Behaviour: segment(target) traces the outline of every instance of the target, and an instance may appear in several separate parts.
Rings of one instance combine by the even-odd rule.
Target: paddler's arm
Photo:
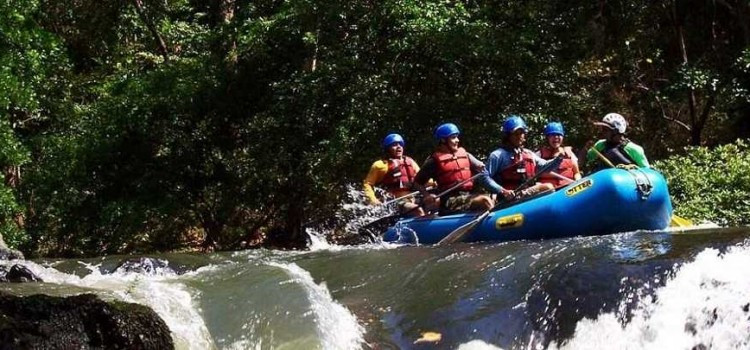
[[[425,161],[420,169],[415,176],[414,180],[411,185],[412,190],[416,190],[420,192],[422,196],[425,209],[432,210],[438,206],[437,197],[427,191],[426,183],[431,182],[431,179],[436,178],[436,172],[437,170],[435,161],[432,157],[428,157]]]
[[[436,165],[432,157],[429,157],[423,164],[415,176],[414,180],[411,185],[412,190],[418,190],[424,196],[428,195],[427,188],[427,184],[430,183],[432,178],[435,178]]]
[[[626,152],[630,157],[635,162],[637,166],[642,167],[648,168],[650,165],[647,159],[643,148],[629,141],[624,148]]]
[[[505,159],[502,154],[504,152],[501,148],[492,152],[488,158],[488,163],[487,170],[488,174],[487,179],[487,184],[493,188],[484,187],[491,192],[500,195],[507,200],[509,200],[515,197],[515,192],[512,190],[506,189],[499,184],[494,180],[496,174],[505,169],[508,165],[503,160]]]
[[[486,170],[485,171],[487,175],[485,176],[479,176],[484,179],[485,177],[483,187],[489,191],[494,194],[499,194],[504,191],[503,187],[498,184],[493,178],[494,174],[499,171],[500,167],[500,162],[497,150],[489,155]],[[473,158],[473,156],[470,157]]]
[[[365,179],[363,183],[363,190],[371,205],[377,205],[381,204],[381,201],[377,199],[373,187],[382,181],[387,172],[388,167],[386,163],[381,160],[378,160],[372,164],[370,170]]]
[[[431,178],[429,178],[426,183],[425,187],[428,189],[435,188],[436,186],[436,182]],[[416,161],[413,166],[416,173],[417,173],[421,170],[420,166],[416,164]]]
[[[474,155],[469,154],[469,158],[471,166],[471,170],[473,174],[480,174],[475,181],[478,185],[484,188],[490,192],[494,194],[498,194],[504,197],[511,197],[515,195],[513,191],[505,189],[498,184],[491,178],[490,174],[484,164],[473,156]]]
[[[529,151],[530,154],[532,154],[532,157],[534,161],[536,167],[541,167],[547,164],[549,161],[542,158],[536,153]]]

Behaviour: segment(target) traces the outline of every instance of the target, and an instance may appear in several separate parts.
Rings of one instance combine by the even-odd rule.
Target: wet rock
[[[22,265],[18,264],[14,264],[8,271],[5,266],[0,266],[0,282],[11,282],[15,283],[32,282],[43,282],[43,280],[26,267]]]
[[[175,273],[169,266],[168,261],[164,260],[146,257],[140,257],[126,260],[117,267],[116,271],[136,273],[146,274],[150,275],[157,274],[160,270],[169,273]]]
[[[174,345],[169,329],[161,318],[151,309],[142,305],[119,302],[106,302],[91,293],[64,298],[41,295],[21,297],[0,293],[0,349],[173,349]]]
[[[2,238],[1,234],[0,236],[0,260],[2,260],[24,259],[24,258],[23,254],[19,251],[12,249],[8,248],[7,246]]]
[[[22,253],[13,249],[5,248],[0,247],[0,260],[9,260],[20,259],[24,259],[24,257]]]

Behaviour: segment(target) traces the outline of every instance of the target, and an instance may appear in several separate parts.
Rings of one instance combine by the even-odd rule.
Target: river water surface
[[[331,246],[315,239],[311,251],[293,252],[258,250],[229,253],[153,255],[129,269],[117,268],[124,260],[142,258],[117,256],[88,260],[22,262],[43,279],[45,283],[1,284],[0,290],[19,295],[39,293],[65,296],[89,291],[110,299],[117,299],[149,305],[168,323],[178,349],[657,349],[750,349],[750,228],[716,228],[686,232],[635,232],[595,237],[578,237],[558,240],[509,242],[496,244],[457,244],[443,247],[376,244],[352,247]],[[419,341],[427,331],[427,338],[439,335],[440,341]]]

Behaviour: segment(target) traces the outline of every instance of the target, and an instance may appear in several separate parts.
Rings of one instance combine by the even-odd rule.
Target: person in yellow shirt
[[[386,136],[383,140],[381,144],[385,153],[383,159],[378,160],[373,163],[363,183],[363,188],[368,200],[371,205],[379,205],[383,203],[375,196],[374,186],[378,186],[384,189],[395,198],[398,198],[409,194],[412,181],[419,170],[419,167],[413,159],[404,155],[404,150],[405,142],[401,135],[393,133]],[[402,199],[397,202],[398,208],[400,213],[410,216],[420,216],[424,215],[424,211],[416,202],[413,196]]]

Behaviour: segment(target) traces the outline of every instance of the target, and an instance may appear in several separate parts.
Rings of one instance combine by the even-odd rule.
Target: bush
[[[723,226],[745,225],[750,223],[750,167],[750,145],[747,140],[737,140],[736,142],[711,149],[704,147],[690,147],[686,149],[686,154],[675,156],[656,162],[653,166],[662,172],[668,181],[676,214],[686,217],[698,222],[707,220]]]

